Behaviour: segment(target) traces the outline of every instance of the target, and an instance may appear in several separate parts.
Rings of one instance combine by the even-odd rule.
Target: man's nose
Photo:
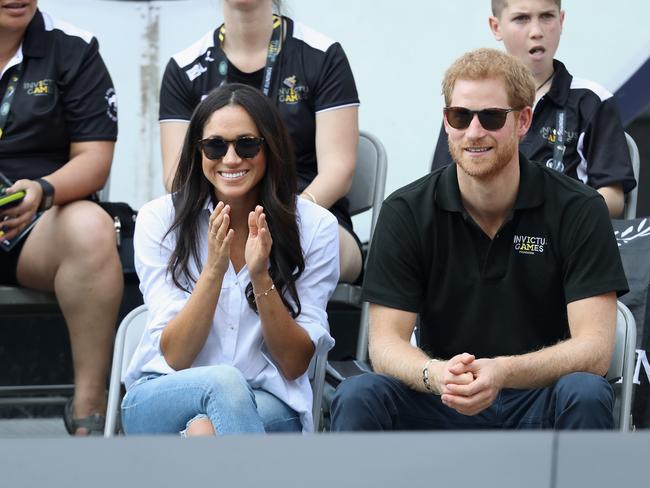
[[[477,114],[473,114],[472,120],[471,120],[470,124],[466,130],[466,136],[472,138],[479,138],[483,136],[486,131],[481,124]]]

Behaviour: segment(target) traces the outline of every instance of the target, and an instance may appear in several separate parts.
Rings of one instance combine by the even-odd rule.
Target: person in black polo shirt
[[[519,141],[530,128],[535,87],[529,70],[515,58],[493,49],[480,49],[461,56],[446,72],[443,83],[445,99],[444,123],[455,164],[436,171],[393,193],[383,204],[369,258],[362,298],[371,302],[369,352],[376,373],[347,378],[336,391],[332,407],[332,430],[361,430],[479,428],[527,428],[600,429],[613,427],[613,391],[603,376],[608,368],[614,341],[617,294],[628,290],[604,200],[596,191],[560,173],[526,159],[518,150]],[[419,348],[409,344],[418,314],[420,319]]]
[[[362,266],[361,244],[353,229],[346,195],[350,188],[355,169],[358,137],[358,95],[352,71],[341,45],[307,26],[290,18],[273,14],[274,4],[279,11],[279,0],[222,0],[224,23],[187,48],[173,56],[167,64],[160,90],[160,125],[164,180],[166,188],[170,190],[185,135],[193,110],[210,91],[225,83],[239,82],[258,88],[274,102],[288,128],[294,147],[300,196],[330,210],[339,222],[339,249],[341,281],[354,282],[359,276]]]
[[[554,59],[560,40],[565,15],[559,0],[491,0],[493,16],[489,18],[490,27],[496,39],[503,42],[507,51],[525,64],[532,71],[536,88],[533,121],[530,129],[520,145],[520,150],[529,158],[581,181],[602,194],[612,217],[620,217],[624,206],[624,194],[632,190],[636,184],[626,141],[616,102],[611,93],[595,82],[573,77],[561,62]],[[431,169],[436,169],[452,162],[448,151],[446,133],[441,129]]]
[[[27,228],[37,214],[42,214],[31,231],[10,250],[0,249],[0,284],[54,291],[70,332],[75,380],[75,399],[66,406],[66,426],[70,433],[79,435],[102,430],[106,402],[105,389],[113,337],[123,286],[121,266],[117,251],[114,226],[108,214],[87,198],[103,187],[109,175],[117,129],[115,93],[111,79],[99,54],[97,40],[86,32],[54,19],[37,9],[37,0],[6,1],[0,0],[0,170],[13,184],[7,192],[26,191],[26,196],[19,205],[1,212],[0,233],[2,240],[10,240]]]

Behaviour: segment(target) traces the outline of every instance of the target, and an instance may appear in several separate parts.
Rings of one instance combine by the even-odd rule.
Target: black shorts
[[[358,246],[360,251],[362,251],[362,244],[359,238],[354,231],[352,222],[351,218],[344,205],[339,204],[342,201],[337,201],[329,210],[336,218],[340,226],[344,228],[355,240]]]
[[[19,286],[16,274],[18,260],[29,233],[27,233],[8,253],[0,248],[0,285]]]

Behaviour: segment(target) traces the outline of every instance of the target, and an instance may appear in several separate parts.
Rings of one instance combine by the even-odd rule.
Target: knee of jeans
[[[562,401],[586,406],[593,405],[602,405],[613,406],[613,391],[607,380],[600,376],[594,374],[582,372],[567,374],[558,380],[556,387],[558,398]]]
[[[244,398],[254,397],[253,391],[243,374],[238,368],[228,365],[219,365],[207,367],[205,373],[210,389],[220,393],[227,393],[230,398],[234,399],[241,395]]]
[[[379,384],[381,378],[378,374],[368,373],[347,378],[337,388],[334,394],[332,402],[332,409],[337,410],[344,408],[358,409],[360,406],[378,398],[378,393],[381,388]]]

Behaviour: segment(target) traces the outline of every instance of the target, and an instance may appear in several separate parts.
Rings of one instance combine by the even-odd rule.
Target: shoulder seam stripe
[[[67,22],[56,19],[45,12],[41,11],[43,18],[46,32],[47,31],[59,30],[68,36],[81,38],[84,41],[89,44],[94,37],[92,33]]]
[[[295,39],[303,41],[311,47],[319,50],[325,52],[335,43],[332,39],[308,26],[299,22],[294,22],[293,32],[293,36]]]
[[[573,78],[571,84],[570,89],[587,89],[591,91],[600,98],[603,102],[614,95],[601,85],[597,83],[590,80],[578,78]]]
[[[214,44],[214,31],[210,31],[204,35],[190,46],[175,54],[172,57],[181,68],[186,68],[194,63],[210,49],[215,47]]]

